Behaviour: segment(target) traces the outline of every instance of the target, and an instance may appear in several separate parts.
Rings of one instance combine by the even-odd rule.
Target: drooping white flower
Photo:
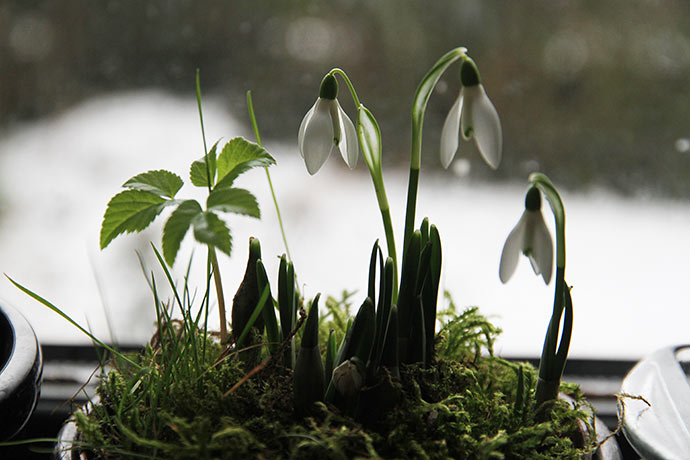
[[[443,167],[448,168],[452,161],[458,148],[460,131],[465,140],[474,139],[480,153],[489,166],[495,169],[499,166],[502,154],[502,131],[499,117],[495,108],[489,99],[480,80],[478,71],[475,64],[470,58],[466,58],[461,67],[461,77],[462,87],[458,97],[448,113],[442,129],[440,155]]]
[[[505,284],[515,272],[520,253],[524,254],[530,261],[535,274],[543,277],[545,283],[549,284],[552,275],[553,253],[553,246],[551,237],[541,212],[541,196],[539,190],[535,187],[531,187],[527,194],[525,201],[525,210],[517,224],[510,233],[504,245],[500,261],[499,272],[500,280]]]
[[[304,159],[308,171],[312,176],[322,167],[334,149],[339,151],[346,164],[352,169],[356,167],[358,156],[358,147],[357,136],[354,125],[342,109],[337,100],[337,83],[334,75],[327,75],[321,83],[320,94],[316,102],[304,117],[299,128],[298,143],[300,154]]]

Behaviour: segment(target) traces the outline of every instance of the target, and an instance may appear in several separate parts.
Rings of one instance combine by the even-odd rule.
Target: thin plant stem
[[[398,269],[396,253],[397,252],[394,237],[394,233],[391,216],[385,189],[382,178],[379,180],[381,181],[380,186],[376,187],[377,180],[372,176],[378,201],[386,236],[387,248],[390,255],[393,261],[393,281],[392,302],[397,304],[398,292]]]
[[[209,192],[213,191],[212,190],[212,183],[211,179],[210,166],[208,158],[208,152],[206,139],[205,134],[205,129],[203,120],[203,116],[201,100],[200,75],[199,69],[197,69],[196,74],[196,91],[198,111],[200,120],[201,129],[202,137],[204,148],[204,157],[206,169],[207,177],[207,184]]]
[[[282,218],[277,199],[272,182],[271,176],[268,167],[264,167],[272,197],[278,220],[280,229],[288,260],[292,261]],[[247,104],[250,117],[257,142],[257,144],[263,148],[253,107],[251,91],[247,91]]]
[[[209,261],[213,268],[213,276],[216,289],[219,310],[220,324],[220,330],[221,342],[225,343],[228,335],[226,318],[225,303],[223,293],[222,282],[219,270],[215,249],[209,244],[209,252],[207,266]],[[204,126],[201,99],[201,91],[200,84],[199,71],[197,68],[196,77],[196,85],[197,103],[201,126],[202,136],[204,148],[204,154],[207,176],[207,182],[209,193],[212,192],[212,181]]]
[[[393,301],[395,304],[398,294],[398,272],[397,253],[394,234],[390,212],[390,206],[388,201],[382,174],[381,157],[370,159],[365,155],[365,159],[371,176],[374,187],[378,205],[381,213],[387,244],[389,255],[393,260],[394,266],[394,278]],[[377,134],[379,141],[379,154],[380,152],[380,130],[378,124],[370,111],[363,106],[360,101],[353,84],[345,72],[339,68],[334,68],[328,73],[331,75],[339,75],[347,85],[357,111],[358,111],[357,124],[359,128],[360,124],[360,114],[363,114],[373,126]],[[360,138],[360,145],[363,145],[361,131],[357,129],[358,134]]]
[[[212,264],[214,281],[218,303],[220,319],[220,329],[221,343],[226,343],[227,339],[227,325],[225,304],[221,279],[218,263],[214,247],[209,246],[209,256]]]

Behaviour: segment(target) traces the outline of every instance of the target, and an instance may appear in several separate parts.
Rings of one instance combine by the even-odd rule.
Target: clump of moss
[[[537,373],[530,364],[509,362],[493,356],[492,344],[499,331],[472,307],[459,314],[448,314],[449,319],[437,337],[436,356],[428,368],[420,364],[401,365],[399,380],[386,374],[374,385],[363,388],[357,409],[348,414],[329,404],[316,403],[306,417],[295,415],[293,404],[292,371],[265,356],[259,370],[248,378],[251,368],[199,331],[193,334],[196,349],[205,351],[199,356],[198,373],[190,372],[188,378],[170,379],[162,350],[150,346],[136,357],[139,369],[121,361],[113,362],[111,370],[102,373],[99,385],[100,401],[87,412],[78,412],[75,417],[83,442],[92,458],[157,458],[176,459],[293,458],[305,459],[394,458],[444,459],[453,458],[482,459],[576,459],[595,448],[594,440],[583,441],[579,426],[591,427],[591,414],[576,386],[564,385],[562,389],[573,394],[574,402],[557,401],[548,420],[536,423],[533,398]],[[382,395],[395,395],[381,407]],[[321,328],[333,328],[333,321],[324,321]],[[367,397],[377,402],[370,405]]]

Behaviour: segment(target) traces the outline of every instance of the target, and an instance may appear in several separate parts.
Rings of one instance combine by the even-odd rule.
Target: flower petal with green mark
[[[209,195],[207,201],[207,206],[209,210],[215,210],[225,212],[229,212],[260,218],[260,211],[257,200],[253,194],[245,189],[233,188],[223,188],[213,190]]]
[[[474,139],[476,145],[483,158],[491,168],[497,169],[500,163],[502,155],[502,130],[497,111],[487,96],[474,61],[466,56],[461,67],[461,80],[462,86],[458,97],[447,115],[442,130],[441,137],[440,156],[443,167],[447,169],[451,163],[456,153],[460,134],[466,140]]]
[[[133,177],[123,184],[123,187],[135,190],[146,191],[151,192],[164,197],[173,198],[183,185],[182,179],[177,175],[171,172],[164,170],[152,170]]]
[[[123,233],[139,232],[147,227],[166,206],[178,203],[174,200],[169,200],[149,191],[135,190],[126,190],[114,196],[108,203],[101,228],[100,239],[100,246],[103,250],[114,238]]]
[[[267,167],[275,164],[274,158],[264,149],[256,144],[239,137],[237,137],[228,142],[223,148],[222,152],[218,156],[216,164],[218,179],[216,186],[217,188],[230,187],[236,178],[241,174],[255,167]]]
[[[480,153],[489,166],[496,170],[500,164],[502,153],[502,131],[499,117],[495,108],[486,94],[483,85],[479,85],[463,88],[464,100],[461,117],[461,126],[463,137],[468,139],[473,137]]]
[[[195,200],[184,200],[173,212],[164,227],[162,241],[163,253],[165,260],[169,266],[173,265],[182,242],[192,222],[202,211],[200,204]]]
[[[230,255],[232,246],[230,232],[224,221],[220,219],[217,215],[209,211],[203,211],[194,218],[192,222],[195,238],[198,242],[212,246],[217,248],[228,255]]]

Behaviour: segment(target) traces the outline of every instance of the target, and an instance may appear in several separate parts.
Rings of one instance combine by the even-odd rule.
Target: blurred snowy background
[[[409,152],[409,106],[416,85],[433,61],[449,48],[464,44],[478,63],[486,87],[501,115],[504,131],[504,162],[496,173],[484,165],[471,143],[464,143],[449,172],[440,169],[437,154],[440,126],[459,89],[455,69],[447,73],[430,101],[425,127],[418,217],[428,216],[439,228],[444,246],[443,285],[460,305],[479,305],[504,331],[496,349],[505,356],[538,356],[551,309],[552,290],[533,274],[525,258],[508,285],[498,282],[498,263],[504,239],[522,212],[526,177],[533,169],[547,173],[562,190],[567,213],[568,281],[574,286],[575,322],[571,357],[636,358],[662,345],[690,341],[687,325],[690,309],[685,292],[690,271],[690,124],[690,52],[689,3],[679,1],[535,2],[526,7],[498,1],[439,1],[423,8],[417,2],[347,2],[236,3],[212,2],[0,2],[0,270],[53,302],[101,337],[109,339],[108,318],[118,342],[144,342],[152,332],[152,299],[134,251],[142,251],[150,269],[155,267],[149,243],[160,244],[160,224],[136,236],[119,237],[105,251],[98,250],[98,233],[106,203],[127,178],[149,169],[168,169],[186,178],[189,163],[203,154],[193,85],[195,68],[201,68],[208,141],[250,134],[244,103],[244,92],[251,88],[265,146],[279,162],[271,171],[299,280],[308,298],[319,292],[338,297],[343,289],[364,292],[370,247],[383,233],[370,179],[363,163],[352,173],[335,157],[315,177],[308,176],[296,149],[297,126],[316,96],[321,75],[335,65],[346,68],[362,100],[378,118],[383,130],[386,186],[400,246]],[[233,257],[220,260],[227,297],[232,297],[245,267],[249,235],[260,238],[269,275],[275,279],[282,243],[264,172],[256,169],[239,181],[259,197],[263,220],[228,216],[234,239]],[[44,343],[84,342],[85,338],[55,314],[29,299],[4,279],[0,281],[0,298],[24,310]],[[341,103],[352,116],[352,102],[343,97]],[[182,254],[188,256],[195,246],[187,240]],[[180,258],[175,268],[180,279],[185,259]],[[198,193],[185,185],[179,196]]]

